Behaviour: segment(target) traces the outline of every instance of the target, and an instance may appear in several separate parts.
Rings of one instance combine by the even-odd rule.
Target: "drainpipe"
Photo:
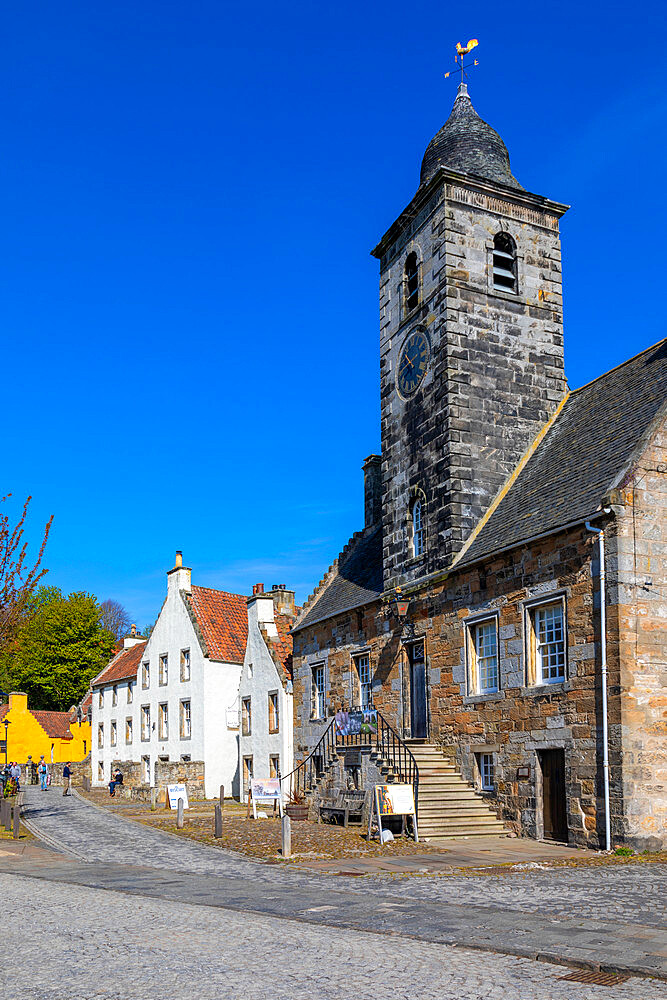
[[[603,753],[603,774],[605,817],[605,836],[606,850],[611,851],[610,808],[609,773],[608,707],[607,700],[607,677],[608,673],[606,649],[606,583],[605,560],[605,539],[604,530],[594,527],[590,522],[586,522],[586,529],[598,535],[600,564],[600,618],[601,640],[601,677],[602,699]]]

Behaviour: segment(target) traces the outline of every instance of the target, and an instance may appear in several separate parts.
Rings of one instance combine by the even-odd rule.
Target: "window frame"
[[[353,659],[356,675],[359,694],[359,707],[363,709],[373,709],[373,692],[372,688],[373,680],[373,673],[371,665],[370,651],[363,651],[353,655]],[[360,668],[360,662],[364,660],[368,673],[368,680],[362,680],[362,676]],[[367,695],[367,700],[364,702],[364,691]]]
[[[142,755],[141,759],[142,767],[142,776],[144,783],[150,785],[151,783],[151,760],[150,755]]]
[[[192,721],[191,698],[181,699],[179,703],[179,731],[181,740],[188,740],[192,738]]]
[[[269,754],[269,778],[278,778],[280,774],[280,754]]]
[[[168,683],[168,672],[169,668],[168,659],[168,653],[160,654],[158,664],[158,686],[166,686]]]
[[[118,703],[118,687],[116,683],[112,687],[112,707],[116,707]]]
[[[135,681],[129,680],[127,687],[127,704],[131,704],[133,701],[134,685]]]
[[[489,751],[481,751],[476,754],[480,789],[484,792],[496,792],[496,765],[494,753]]]
[[[253,755],[243,755],[243,769],[242,773],[243,793],[246,799],[250,791],[250,783],[253,777]]]
[[[165,741],[169,739],[169,709],[168,702],[163,702],[158,704],[158,738]]]
[[[467,677],[468,697],[482,697],[498,694],[501,690],[500,657],[499,615],[497,611],[477,615],[466,620],[465,624],[466,636]],[[493,624],[495,636],[495,659],[496,687],[482,687],[477,638],[477,629]]]
[[[103,761],[98,761],[98,781],[104,781],[104,765]]]
[[[323,720],[326,716],[326,663],[323,661],[312,665],[310,673],[311,697],[311,720],[316,721]],[[316,680],[316,674],[321,670],[322,682],[321,686]]]
[[[110,746],[113,747],[117,746],[117,720],[111,720],[110,725]]]
[[[543,688],[563,684],[569,679],[567,600],[567,594],[561,591],[542,596],[538,599],[532,600],[524,604],[524,624],[526,667],[524,680],[527,688]],[[555,677],[545,677],[541,657],[538,656],[538,639],[535,622],[537,614],[552,607],[559,607],[561,613],[562,635],[562,674]]]
[[[149,742],[150,740],[151,729],[150,708],[150,704],[146,705],[142,705],[140,713],[140,742]],[[143,734],[146,730],[146,735]],[[144,724],[146,721],[146,727]]]
[[[420,255],[413,247],[406,256],[403,268],[403,305],[404,317],[411,315],[419,306],[421,302],[421,264]],[[408,266],[414,257],[414,270],[408,271]],[[414,282],[414,286],[411,290],[411,282]]]
[[[126,717],[125,724],[125,744],[130,746],[133,742],[133,717]]]
[[[150,687],[150,660],[142,661],[142,690],[148,690]]]
[[[98,749],[104,748],[104,722],[100,722],[98,725],[98,738],[97,745]]]
[[[101,708],[100,709],[104,707],[104,689],[100,687],[98,694],[98,708]]]
[[[180,681],[183,683],[187,682],[191,680],[191,652],[189,647],[180,650]],[[185,668],[187,664],[187,676],[185,676]]]
[[[280,713],[279,692],[277,690],[268,692],[268,730],[270,734],[275,734],[280,732]]]
[[[511,234],[504,230],[499,230],[493,237],[490,248],[491,259],[490,264],[490,270],[491,286],[494,292],[499,292],[511,295],[517,295],[519,291],[518,254],[517,242]],[[499,246],[499,242],[503,242],[511,247],[511,253]],[[505,283],[511,276],[512,284]],[[502,266],[508,264],[512,266]]]

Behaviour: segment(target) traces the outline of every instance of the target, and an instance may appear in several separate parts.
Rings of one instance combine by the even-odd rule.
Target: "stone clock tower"
[[[568,207],[524,190],[511,172],[508,152],[501,138],[474,110],[465,84],[461,84],[450,117],[426,148],[418,192],[372,252],[380,260],[381,374],[384,587],[405,585],[448,568],[541,429],[555,411],[565,394],[562,321],[562,286],[559,220]]]

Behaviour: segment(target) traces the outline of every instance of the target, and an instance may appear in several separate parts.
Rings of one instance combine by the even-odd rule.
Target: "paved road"
[[[423,942],[470,944],[493,951],[641,970],[667,977],[667,940],[664,902],[665,866],[651,864],[548,871],[528,870],[525,875],[412,877],[404,879],[380,877],[358,879],[318,875],[278,866],[265,866],[216,849],[175,838],[96,808],[78,799],[28,787],[26,813],[33,826],[77,856],[80,861],[49,859],[29,871],[39,879],[91,888],[123,891],[136,897],[160,899],[166,903],[195,904],[337,928],[384,932],[393,936],[409,934]],[[26,865],[4,859],[0,871],[26,874]]]
[[[258,915],[135,897],[129,902],[125,894],[0,874],[3,909],[14,917],[3,925],[3,952],[13,956],[2,972],[3,996],[11,1000],[180,1000],[224,1000],[228,998],[294,1000],[374,1000],[383,995],[405,1000],[604,1000],[665,1000],[665,983],[635,979],[614,987],[588,986],[561,980],[571,969],[450,946],[294,922]]]

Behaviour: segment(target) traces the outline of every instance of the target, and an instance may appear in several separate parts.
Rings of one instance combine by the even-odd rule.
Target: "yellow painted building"
[[[36,765],[43,754],[47,763],[77,762],[83,760],[90,750],[91,726],[84,708],[83,720],[78,723],[75,711],[61,712],[33,710],[28,707],[27,694],[13,691],[9,696],[9,704],[0,707],[0,740],[4,740],[7,733],[7,760],[25,764],[30,757]],[[0,763],[4,764],[4,751],[0,756]],[[5,722],[9,723],[5,730]]]

